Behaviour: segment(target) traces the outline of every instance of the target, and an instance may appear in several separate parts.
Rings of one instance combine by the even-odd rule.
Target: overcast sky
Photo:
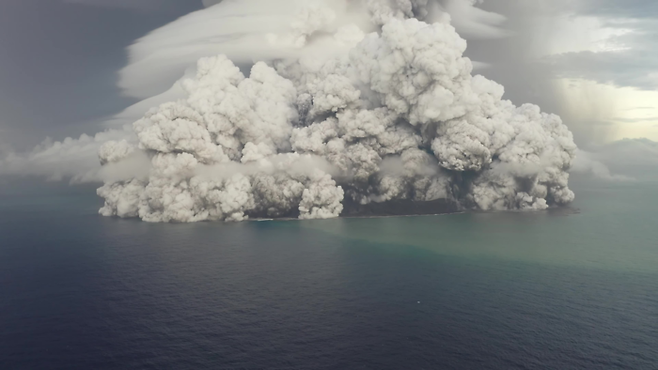
[[[658,2],[653,0],[486,0],[479,6],[491,13],[476,14],[474,18],[483,17],[482,22],[458,25],[463,37],[469,40],[468,56],[489,66],[477,71],[505,85],[506,97],[518,104],[529,102],[539,104],[544,110],[560,114],[575,134],[578,144],[584,146],[617,140],[625,137],[658,139]],[[48,136],[58,139],[83,133],[93,134],[101,130],[103,121],[137,101],[124,95],[117,86],[120,70],[128,64],[126,48],[139,38],[189,13],[203,8],[203,0],[1,0],[0,5],[0,138],[0,143],[20,149],[32,146]]]
[[[48,136],[60,139],[67,135],[78,135],[83,132],[94,133],[98,130],[93,125],[99,120],[124,108],[135,101],[122,97],[116,86],[116,72],[126,64],[125,48],[137,38],[152,30],[201,7],[201,0],[70,0],[1,0],[0,8],[0,138],[17,146],[36,144]]]

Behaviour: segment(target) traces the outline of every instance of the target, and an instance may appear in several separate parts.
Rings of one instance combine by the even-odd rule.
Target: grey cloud
[[[603,20],[605,27],[626,31],[619,35],[610,37],[606,41],[609,45],[614,45],[617,50],[594,52],[588,51],[567,53],[551,56],[545,61],[550,64],[550,68],[557,77],[565,77],[582,78],[603,83],[607,83],[622,87],[627,86],[647,90],[653,90],[658,88],[658,24],[658,2],[637,0],[628,2],[606,1],[595,7],[588,2],[577,10],[577,15],[593,15]]]
[[[579,14],[613,18],[658,18],[658,3],[654,0],[585,0],[576,3],[574,7]]]
[[[507,37],[510,34],[502,27],[508,18],[496,12],[485,10],[477,6],[483,1],[471,0],[444,0],[440,2],[445,11],[451,15],[453,25],[457,30],[461,36],[467,39],[491,39]]]
[[[598,159],[598,155],[597,154],[579,150],[573,163],[571,171],[576,174],[593,176],[598,179],[609,181],[631,181],[636,179],[625,175],[613,174],[608,166]]]
[[[138,39],[128,48],[129,62],[119,73],[120,78],[119,85],[126,96],[145,98],[165,90],[174,83],[187,68],[192,67],[199,58],[223,53],[238,64],[250,65],[257,60],[270,60],[284,58],[296,58],[303,54],[328,54],[340,47],[319,33],[308,39],[304,34],[307,30],[295,30],[299,35],[291,34],[289,25],[308,15],[298,13],[297,7],[305,2],[301,0],[242,0],[226,2],[213,8],[191,13]],[[335,0],[326,2],[331,5],[333,15],[325,19],[319,17],[313,27],[328,33],[352,24],[364,28],[364,32],[371,32],[375,28],[363,26],[368,22],[363,16],[364,12],[356,12],[352,10],[389,3],[399,7],[403,5],[396,13],[412,12],[423,4],[427,18],[441,18],[446,15],[441,9],[450,12],[452,22],[459,34],[468,39],[487,39],[504,37],[508,34],[500,27],[506,18],[496,12],[480,9],[473,0],[401,0],[397,1],[379,0]],[[205,5],[212,5],[213,1],[206,1]],[[262,35],[275,36],[276,40]],[[316,1],[310,4],[324,2]]]
[[[658,121],[658,116],[653,117],[626,118],[623,118],[619,117],[613,118],[613,121],[628,123],[637,123],[641,122]]]
[[[628,174],[638,178],[658,178],[658,142],[657,142],[645,138],[641,139],[625,139],[600,147],[597,151],[600,158],[609,165],[612,170],[624,174]]]
[[[606,113],[584,116],[573,110],[572,105],[552,82],[557,77],[581,78],[621,86],[631,86],[643,89],[656,89],[658,81],[651,78],[651,73],[658,73],[658,16],[655,11],[657,1],[577,0],[501,0],[497,1],[485,1],[481,6],[487,10],[506,15],[505,27],[509,30],[510,38],[482,41],[469,41],[468,56],[475,60],[490,63],[491,67],[478,72],[503,84],[506,88],[506,97],[516,102],[528,102],[540,105],[547,111],[560,114],[573,132],[578,143],[587,144],[604,142],[617,135],[619,126]],[[565,16],[596,16],[608,27],[633,30],[633,32],[607,40],[616,46],[628,48],[619,52],[585,53],[573,53],[554,56],[547,59],[540,59],[536,56],[547,54],[546,45],[551,45],[556,20]],[[589,110],[597,112],[596,106],[607,103],[599,101],[586,100]]]
[[[153,10],[157,9],[161,2],[160,0],[64,0],[65,3],[78,4],[82,5],[106,7],[115,8],[138,9],[142,9]]]
[[[185,2],[195,2],[199,5],[202,5],[202,0],[64,0],[64,3],[101,7],[148,11],[170,11],[186,7]],[[203,5],[204,5],[211,0],[203,0]]]
[[[561,54],[548,57],[546,61],[556,77],[571,78],[581,78],[607,84],[611,84],[621,87],[633,87],[644,90],[655,90],[658,86],[658,54],[645,49],[652,45],[637,45],[629,50],[597,52],[587,51]]]
[[[626,180],[631,179],[656,181],[658,178],[658,142],[657,142],[645,138],[641,139],[625,139],[611,143],[590,148],[585,152],[579,152],[574,163],[576,172],[583,172],[592,174],[600,178],[606,178],[616,180]]]

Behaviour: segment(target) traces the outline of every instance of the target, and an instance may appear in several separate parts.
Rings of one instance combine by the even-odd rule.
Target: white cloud
[[[324,30],[333,32],[341,27],[355,25],[365,32],[373,31],[368,14],[364,9],[367,4],[374,4],[378,1],[357,0],[233,0],[192,13],[150,33],[129,47],[129,64],[120,71],[119,87],[129,96],[144,98],[160,93],[166,89],[201,57],[224,54],[239,65],[249,65],[256,61],[295,57],[302,55],[332,55],[341,46],[323,36]],[[480,2],[471,0],[447,0],[442,9],[451,14],[453,25],[464,38],[490,38],[503,37],[507,35],[502,26],[505,16],[485,11],[475,6]],[[316,28],[304,36],[302,44],[282,44],[281,40],[289,39],[291,32],[300,32],[293,28],[297,18],[307,16],[310,8],[329,9],[333,13],[325,23],[318,24]],[[437,16],[439,0],[430,0],[429,12]],[[210,0],[203,4],[215,5],[216,0]],[[304,37],[314,34],[312,39]]]
[[[304,11],[311,8],[334,12],[331,23],[321,24],[309,33],[327,28],[335,31],[342,26],[355,23],[365,30],[368,19],[361,13],[348,12],[347,0],[243,0],[223,2],[219,5],[191,13],[150,33],[129,47],[129,64],[120,71],[119,87],[129,96],[144,98],[158,94],[165,90],[201,57],[224,54],[238,64],[251,64],[256,61],[299,56],[302,52],[310,52],[305,42],[299,45],[277,43],[294,29],[295,19],[308,15]],[[315,55],[331,53],[339,46],[334,42],[320,36],[320,40],[314,39],[311,47]]]
[[[102,144],[110,140],[119,140],[131,137],[132,133],[128,128],[118,130],[108,130],[92,136],[82,134],[79,138],[69,138],[56,142],[50,139],[45,140],[31,151],[27,153],[16,153],[8,149],[0,158],[0,176],[33,176],[55,181],[69,179],[73,182],[99,182],[104,180],[98,156],[98,151]]]

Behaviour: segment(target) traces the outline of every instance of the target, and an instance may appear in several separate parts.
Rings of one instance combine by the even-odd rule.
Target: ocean
[[[468,213],[437,216],[231,223],[159,224],[100,217],[97,212],[101,202],[90,189],[62,192],[6,193],[0,197],[0,370],[15,369],[287,369],[658,369],[658,197],[655,183],[597,183],[584,181],[573,184],[578,198],[571,208],[533,213]]]

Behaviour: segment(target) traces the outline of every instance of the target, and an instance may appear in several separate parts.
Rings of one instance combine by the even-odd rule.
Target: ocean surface
[[[640,183],[574,184],[578,199],[570,209],[533,213],[478,213],[415,217],[166,225],[98,217],[100,201],[91,190],[0,195],[0,370],[25,369],[287,369],[658,369],[658,196],[656,184]]]

